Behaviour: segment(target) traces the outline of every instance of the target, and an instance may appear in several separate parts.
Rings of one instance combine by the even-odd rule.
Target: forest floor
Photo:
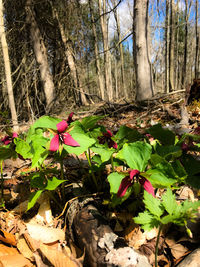
[[[79,161],[71,154],[64,162],[65,177],[71,177],[71,183],[64,188],[66,198],[59,202],[59,191],[57,199],[52,200],[52,194],[43,193],[33,208],[27,212],[27,204],[30,197],[30,187],[29,182],[26,178],[26,171],[30,169],[30,160],[10,159],[5,160],[3,166],[3,194],[5,206],[1,208],[0,219],[0,265],[5,267],[38,266],[54,266],[58,267],[65,266],[146,266],[154,266],[156,238],[159,230],[155,228],[149,232],[143,230],[133,220],[133,215],[123,206],[119,208],[110,208],[106,201],[110,197],[101,192],[88,191],[80,186],[88,168],[84,154]],[[199,126],[200,112],[200,104],[196,103],[187,107],[188,115],[181,108],[184,101],[182,94],[167,96],[163,96],[144,104],[143,106],[129,103],[101,103],[87,107],[83,110],[75,107],[71,110],[64,110],[55,116],[65,119],[69,112],[74,111],[74,119],[79,119],[89,115],[107,115],[100,123],[114,133],[123,125],[142,131],[155,124],[160,123],[179,134],[192,132]],[[195,223],[189,224],[192,235],[188,236],[183,228],[170,224],[163,230],[159,241],[158,266],[185,266],[189,264],[179,265],[192,252],[200,246],[200,216]],[[128,264],[125,260],[115,264],[106,263],[105,256],[109,250],[109,245],[112,241],[113,236],[119,239],[120,247],[132,248],[140,254],[146,256],[149,262]],[[185,185],[177,192],[177,200],[188,199],[194,201],[200,197],[199,191]],[[110,235],[108,240],[103,239],[106,233]],[[108,165],[107,174],[111,171]],[[51,157],[45,160],[51,162]],[[157,193],[162,195],[162,189]],[[118,257],[124,257],[119,253]],[[84,172],[81,171],[80,163]]]

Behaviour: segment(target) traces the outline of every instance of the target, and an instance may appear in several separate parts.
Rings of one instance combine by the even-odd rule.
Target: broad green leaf
[[[171,131],[168,129],[163,129],[161,125],[162,124],[157,124],[148,129],[148,131],[154,138],[159,140],[163,145],[174,145],[175,141],[175,134]]]
[[[150,169],[146,172],[149,176],[150,173],[150,181],[154,187],[168,187],[177,182],[177,178],[176,173],[175,173],[173,168],[170,163],[166,162],[164,162],[156,165],[155,168],[151,169]]]
[[[149,179],[153,186],[153,187],[158,188],[162,188],[169,187],[177,182],[177,179],[167,177],[161,170],[155,169],[151,169],[147,171],[146,174],[150,175]]]
[[[175,195],[171,192],[173,191],[168,188],[166,192],[162,197],[162,204],[165,208],[167,212],[171,215],[174,211],[176,208],[177,204],[175,199]]]
[[[40,118],[31,126],[35,129],[38,128],[44,128],[49,129],[47,128],[52,129],[57,130],[57,129],[56,125],[61,121],[63,120],[56,118],[48,116],[44,116]]]
[[[200,173],[200,161],[195,159],[192,155],[189,155],[187,154],[182,156],[181,161],[188,175],[192,176],[197,174]]]
[[[129,174],[124,174],[116,172],[114,172],[110,174],[107,179],[108,179],[108,181],[110,185],[110,193],[114,193],[117,194],[119,187],[123,178],[127,176]]]
[[[111,148],[107,148],[102,146],[100,148],[100,146],[98,147],[92,146],[91,149],[93,152],[99,154],[101,158],[102,162],[104,162],[108,161],[111,157],[112,155],[116,150]]]
[[[117,197],[117,193],[121,183],[122,179],[127,176],[127,174],[123,174],[115,172],[113,172],[107,178],[110,185],[110,189],[112,205],[114,207],[121,204],[130,196],[133,191],[133,187],[129,187],[126,192],[126,194],[122,197]]]
[[[161,223],[164,224],[173,223],[177,222],[177,217],[174,213],[173,215],[171,214],[165,216],[161,219]]]
[[[32,148],[32,151],[31,151],[33,155],[32,160],[32,167],[38,167],[43,163],[44,159],[48,156],[49,152],[46,148],[46,145],[48,141],[48,139],[47,139],[42,136],[37,136],[37,134],[31,144]]]
[[[161,204],[160,201],[147,192],[145,190],[144,192],[144,198],[145,208],[149,210],[154,216],[160,217],[163,213],[163,209]]]
[[[32,158],[31,148],[29,144],[25,141],[19,138],[15,138],[17,139],[14,139],[14,142],[16,146],[15,151],[16,149],[16,152],[20,154],[24,159],[31,158]]]
[[[62,180],[55,178],[57,177],[51,177],[53,178],[48,178],[47,182],[47,186],[44,188],[47,190],[54,190],[61,184],[65,182],[66,182],[66,180]]]
[[[137,141],[142,138],[142,136],[136,129],[132,129],[124,125],[122,127],[121,125],[118,131],[115,136],[116,139],[120,140],[125,139],[125,141],[129,142],[133,142]]]
[[[89,116],[82,119],[81,122],[81,123],[85,130],[87,130],[93,128],[99,120],[103,119],[105,116],[98,116],[92,115],[94,116]]]
[[[166,158],[170,156],[174,158],[177,158],[181,156],[182,155],[182,151],[180,147],[178,146],[170,145],[166,145],[164,146],[158,146],[156,147],[156,151],[161,157]]]
[[[29,198],[28,206],[27,210],[31,209],[35,204],[37,201],[37,200],[40,196],[43,191],[44,190],[38,190],[38,191],[31,193],[30,197]]]
[[[151,153],[152,149],[150,144],[140,141],[138,141],[134,143],[123,144],[125,145],[123,147],[115,157],[126,161],[130,168],[134,169],[138,169],[140,171],[144,171],[146,167],[151,156]]]
[[[45,178],[43,173],[39,172],[31,174],[30,174],[28,178],[30,179],[30,184],[32,188],[35,188],[44,189],[46,182]]]
[[[200,189],[200,176],[198,175],[188,175],[188,176],[185,181],[185,183],[193,187],[193,188]]]
[[[162,163],[164,164],[168,162],[164,159],[164,158],[157,154],[152,154],[150,159],[150,163],[154,168],[157,164]]]
[[[91,138],[86,134],[73,133],[75,132],[73,131],[70,132],[70,133],[73,138],[80,144],[80,147],[73,147],[65,145],[64,144],[64,149],[69,153],[73,153],[77,155],[77,156],[88,150],[88,148],[89,148],[96,142],[95,139]]]
[[[16,157],[16,153],[12,148],[8,147],[6,147],[2,146],[1,148],[0,146],[0,160],[4,160],[14,157]]]
[[[184,179],[187,177],[187,173],[184,168],[180,161],[178,160],[175,161],[171,163],[171,164],[174,170],[174,171],[179,178],[183,180]]]

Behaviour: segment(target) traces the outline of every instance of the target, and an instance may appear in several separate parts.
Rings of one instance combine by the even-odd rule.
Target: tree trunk
[[[127,100],[128,100],[128,94],[125,84],[124,66],[124,61],[123,46],[121,41],[122,41],[121,37],[120,22],[117,11],[117,9],[114,9],[114,15],[116,23],[117,29],[117,33],[119,45],[120,62],[121,76],[121,83],[124,95]],[[116,1],[114,0],[113,2],[113,6],[116,6]]]
[[[166,0],[166,10],[165,27],[165,92],[168,93],[169,93],[169,0]]]
[[[185,32],[184,49],[184,60],[183,64],[182,79],[182,87],[185,88],[186,77],[187,71],[187,51],[188,35],[188,12],[187,14],[188,10],[188,0],[185,0]]]
[[[91,15],[92,28],[94,40],[95,58],[96,68],[96,72],[98,77],[100,92],[102,100],[105,100],[104,81],[104,79],[101,71],[100,62],[98,46],[98,42],[96,28],[94,19],[93,6],[93,1],[91,0],[89,0],[90,15]]]
[[[7,88],[9,103],[11,114],[13,125],[13,130],[16,131],[19,129],[17,116],[15,104],[13,90],[11,75],[11,70],[7,43],[6,38],[4,26],[4,21],[3,16],[4,18],[3,9],[3,2],[4,1],[0,0],[0,34],[2,49],[4,63],[6,80]]]
[[[133,32],[134,40],[133,44],[134,48],[134,59],[136,74],[136,100],[141,101],[149,99],[153,96],[152,79],[151,70],[151,65],[149,60],[148,47],[148,42],[147,44],[148,36],[148,0],[134,0],[134,9],[133,28]]]
[[[200,78],[199,67],[199,37],[198,22],[198,0],[196,0],[195,9],[195,32],[196,42],[195,57],[195,79],[196,79]]]
[[[175,37],[174,25],[175,26],[174,20],[175,14],[174,16],[175,11],[174,4],[174,0],[171,0],[170,3],[170,12],[171,10],[170,17],[170,35],[169,52],[169,89],[170,91],[174,91],[175,88],[174,83],[174,53]]]
[[[33,1],[31,0],[27,0],[26,5],[26,18],[27,22],[30,26],[30,34],[33,44],[34,51],[37,62],[38,63],[42,82],[44,87],[44,91],[46,100],[46,111],[48,112],[50,109],[53,103],[55,95],[55,89],[52,76],[50,72],[49,64],[48,61],[47,52],[41,33],[36,20],[36,15],[33,8]]]
[[[60,32],[61,38],[65,49],[65,53],[68,63],[70,71],[70,74],[73,81],[75,90],[74,93],[75,102],[78,104],[83,105],[88,105],[88,101],[87,100],[79,77],[77,68],[75,60],[73,53],[73,50],[72,45],[70,40],[67,40],[64,30],[63,26],[60,22],[57,11],[52,4],[52,9],[53,13],[57,20],[58,25]],[[79,96],[79,103],[77,103],[76,95],[78,94]]]
[[[105,81],[105,85],[109,101],[112,101],[113,97],[112,79],[111,66],[111,57],[108,44],[108,27],[107,18],[105,14],[106,12],[106,0],[101,0],[99,0],[99,10],[101,27],[103,40],[104,58],[104,63]],[[103,1],[103,7],[102,5],[102,1]]]

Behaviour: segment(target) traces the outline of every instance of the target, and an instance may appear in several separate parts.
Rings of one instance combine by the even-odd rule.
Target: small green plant
[[[161,200],[153,197],[152,195],[145,191],[144,193],[144,197],[145,211],[140,213],[137,217],[134,218],[134,221],[142,226],[143,229],[148,231],[155,227],[160,229],[158,232],[155,253],[155,267],[159,266],[158,265],[157,260],[158,250],[158,246],[160,234],[163,226],[169,223],[173,223],[181,226],[185,226],[188,233],[191,234],[190,230],[187,226],[187,221],[189,220],[194,221],[196,217],[197,210],[200,205],[200,201],[193,202],[186,200],[179,204],[176,201],[175,196],[172,192],[172,190],[168,188],[163,196]]]

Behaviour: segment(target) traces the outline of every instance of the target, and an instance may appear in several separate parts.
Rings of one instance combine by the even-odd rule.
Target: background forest
[[[200,68],[199,43],[199,5],[198,0],[142,0],[83,0],[0,0],[1,31],[0,66],[0,95],[1,115],[8,117],[12,116],[14,124],[22,120],[32,120],[46,113],[53,113],[58,109],[73,108],[73,104],[79,106],[97,103],[103,100],[113,102],[123,100],[128,102],[147,99],[158,93],[167,93],[171,91],[185,89],[198,75]]]

